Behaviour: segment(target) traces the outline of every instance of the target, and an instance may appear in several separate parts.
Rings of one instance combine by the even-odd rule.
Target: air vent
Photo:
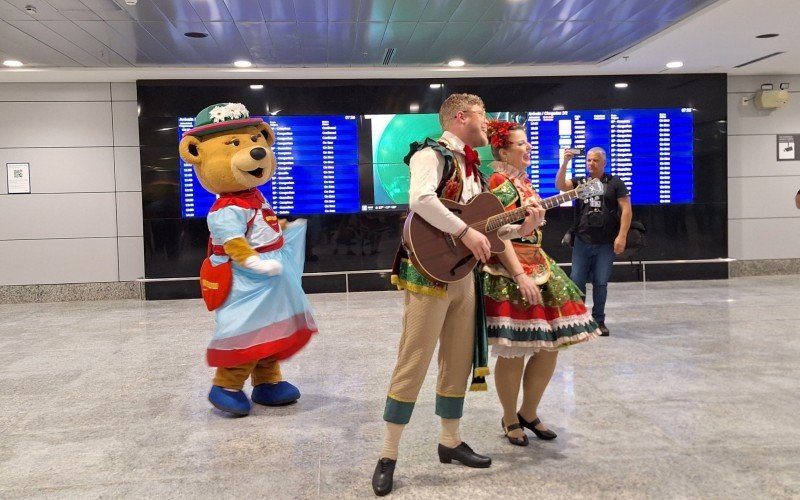
[[[740,68],[766,59],[785,53],[782,51],[778,52],[775,52],[749,61],[738,65],[733,67],[736,68]]]
[[[395,48],[390,47],[386,49],[382,63],[382,65],[389,65],[395,53]]]

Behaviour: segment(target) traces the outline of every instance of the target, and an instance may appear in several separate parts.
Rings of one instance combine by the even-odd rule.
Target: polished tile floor
[[[399,338],[402,296],[399,292],[311,295],[322,333],[299,355],[284,364],[284,374],[304,392],[298,404],[277,409],[256,406],[249,418],[230,419],[211,409],[206,399],[211,371],[204,365],[204,350],[214,320],[198,300],[149,302],[120,301],[0,305],[0,498],[371,498],[370,479],[381,443],[383,402]],[[607,314],[612,336],[561,352],[558,368],[540,409],[540,415],[560,436],[550,443],[534,439],[528,448],[513,447],[503,439],[498,422],[501,414],[491,379],[489,392],[468,394],[461,435],[474,449],[495,459],[491,469],[477,470],[437,462],[438,420],[433,413],[433,365],[414,415],[404,435],[395,480],[394,498],[726,498],[800,498],[800,300],[800,275],[704,281],[611,284]]]

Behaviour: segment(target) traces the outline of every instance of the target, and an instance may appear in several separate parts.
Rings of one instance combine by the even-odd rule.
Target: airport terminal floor
[[[372,498],[371,478],[382,442],[382,410],[399,339],[403,296],[399,291],[310,295],[321,331],[299,355],[283,364],[284,375],[304,393],[296,404],[279,408],[257,406],[247,418],[225,418],[206,401],[212,374],[204,358],[214,319],[199,300],[86,302],[0,305],[3,328],[0,343],[0,498]],[[403,435],[391,498],[727,498],[800,498],[800,438],[798,384],[800,377],[800,275],[705,281],[611,283],[606,320],[612,336],[564,350],[539,410],[540,418],[559,435],[553,442],[532,438],[527,448],[513,446],[503,437],[499,423],[501,411],[491,376],[488,392],[467,394],[461,437],[478,452],[493,457],[488,470],[439,463],[436,451],[440,423],[434,413],[435,360],[431,367],[415,411]]]

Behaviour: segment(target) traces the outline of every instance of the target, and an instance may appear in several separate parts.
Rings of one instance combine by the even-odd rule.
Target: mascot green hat
[[[264,122],[261,118],[250,118],[249,112],[243,104],[239,103],[219,103],[207,107],[198,113],[195,119],[195,127],[187,131],[184,135],[191,135],[199,137],[210,134],[256,124]]]

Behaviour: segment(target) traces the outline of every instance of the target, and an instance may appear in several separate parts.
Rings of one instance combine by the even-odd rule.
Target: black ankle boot
[[[380,458],[375,469],[372,480],[372,485],[374,493],[378,496],[384,496],[391,492],[393,487],[393,475],[395,468],[396,460],[385,458]]]

